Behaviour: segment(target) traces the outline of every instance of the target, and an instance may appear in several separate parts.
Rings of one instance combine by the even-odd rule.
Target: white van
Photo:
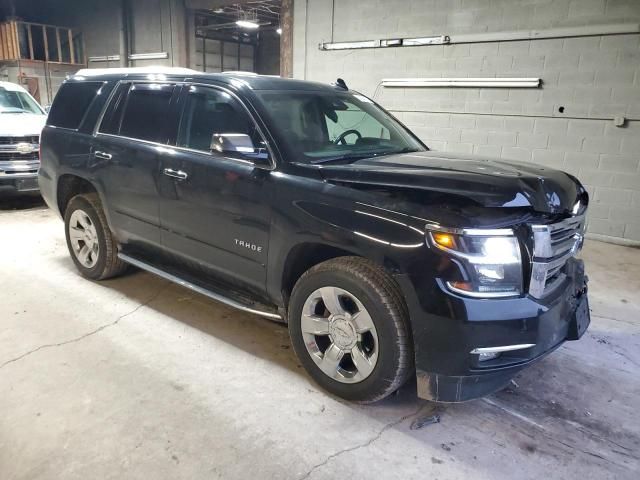
[[[7,82],[0,82],[0,193],[7,191],[11,192],[38,191],[37,175],[40,164],[39,153],[39,137],[46,120],[46,114],[44,110],[32,96],[23,88],[19,85]]]

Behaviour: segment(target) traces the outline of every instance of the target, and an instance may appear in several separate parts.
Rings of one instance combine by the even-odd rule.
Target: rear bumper
[[[402,274],[398,277],[410,310],[414,342],[418,396],[427,400],[445,402],[459,402],[474,399],[494,392],[504,387],[519,371],[544,357],[568,340],[577,338],[572,323],[578,302],[586,297],[586,280],[581,260],[572,259],[567,262],[566,271],[567,277],[563,285],[547,297],[540,300],[528,296],[512,299],[473,299],[455,295],[442,286],[430,291],[428,295],[420,295],[414,287],[416,280]],[[498,358],[481,362],[478,355],[471,352],[475,349],[495,348],[505,346],[526,346],[515,350],[501,353]]]

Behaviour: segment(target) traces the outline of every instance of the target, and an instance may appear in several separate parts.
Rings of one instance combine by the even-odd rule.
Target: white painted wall
[[[637,26],[640,21],[640,0],[336,0],[334,13],[331,0],[294,0],[294,77],[330,82],[341,76],[351,87],[370,95],[397,115],[434,149],[479,154],[534,162],[565,170],[579,177],[588,188],[591,198],[588,229],[592,236],[630,243],[640,243],[640,34],[577,37],[329,52],[319,50],[318,43],[419,36],[466,34],[628,23]],[[544,83],[537,89],[488,89],[468,88],[388,89],[379,87],[380,79],[391,77],[496,77],[540,77]],[[612,118],[623,114],[627,119],[624,128],[615,127]]]

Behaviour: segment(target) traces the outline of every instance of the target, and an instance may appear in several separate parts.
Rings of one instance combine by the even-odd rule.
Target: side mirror
[[[240,158],[254,161],[257,166],[271,166],[268,152],[265,146],[256,146],[250,136],[246,134],[236,133],[213,133],[211,139],[210,148],[212,152],[217,152],[235,158]]]
[[[45,113],[48,114],[49,114],[49,113],[51,109],[51,105],[46,105],[44,108]]]

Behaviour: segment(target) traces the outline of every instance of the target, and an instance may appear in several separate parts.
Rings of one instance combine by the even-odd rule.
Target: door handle
[[[95,157],[102,159],[108,160],[112,159],[112,155],[108,153],[100,151],[95,151],[94,154]]]
[[[188,174],[185,172],[181,170],[176,170],[168,168],[163,169],[163,174],[170,177],[176,178],[180,180],[185,180],[188,178]]]

